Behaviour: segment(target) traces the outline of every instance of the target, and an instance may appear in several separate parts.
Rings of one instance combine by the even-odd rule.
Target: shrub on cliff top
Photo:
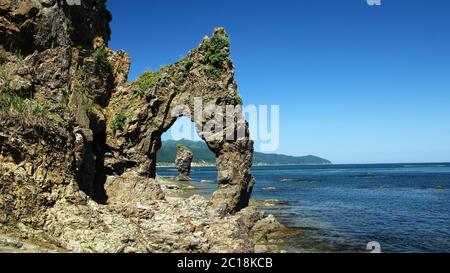
[[[206,59],[208,63],[216,67],[220,67],[221,65],[226,59],[229,55],[230,42],[227,36],[224,32],[216,32],[213,37],[207,39],[201,44],[200,49],[206,51]]]

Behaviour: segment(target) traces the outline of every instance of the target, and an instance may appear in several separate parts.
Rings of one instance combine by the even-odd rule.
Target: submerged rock
[[[300,230],[292,229],[286,227],[280,223],[278,221],[273,215],[269,215],[263,219],[255,223],[255,224],[250,231],[250,235],[254,241],[254,242],[259,243],[272,243],[277,240],[281,240],[289,236],[295,236],[300,234]]]
[[[274,207],[279,205],[283,205],[285,203],[281,201],[276,199],[267,199],[265,200],[250,200],[250,204],[251,206],[268,207]]]

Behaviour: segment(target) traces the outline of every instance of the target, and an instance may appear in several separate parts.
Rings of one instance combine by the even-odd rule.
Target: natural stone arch
[[[202,119],[194,116],[196,112],[196,98],[202,98],[202,107],[213,105],[222,109],[225,114],[227,106],[238,106],[242,104],[234,77],[234,69],[229,53],[230,47],[228,37],[223,28],[217,28],[211,38],[207,37],[202,41],[199,47],[191,51],[185,58],[174,64],[165,67],[156,72],[147,72],[132,84],[121,88],[114,94],[108,109],[108,117],[109,121],[107,142],[110,148],[110,152],[105,160],[107,170],[112,173],[121,174],[125,169],[134,168],[144,175],[156,177],[156,155],[161,146],[161,140],[162,134],[170,129],[179,116],[187,116],[195,123],[199,134],[216,156],[219,188],[214,194],[212,200],[215,205],[226,205],[226,211],[235,212],[247,206],[254,184],[254,179],[250,172],[253,154],[253,143],[249,135],[248,125],[241,112],[234,112],[223,118],[231,117],[234,121],[232,125],[224,123],[223,128],[215,128],[213,134],[204,132],[201,128],[210,122],[213,117]],[[173,111],[180,106],[185,106],[189,115],[183,114],[176,116],[172,116]],[[223,139],[217,139],[217,134],[221,135]],[[228,136],[235,136],[232,140]]]

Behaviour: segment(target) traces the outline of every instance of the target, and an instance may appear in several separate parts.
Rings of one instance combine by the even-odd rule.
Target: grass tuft
[[[113,132],[115,133],[118,131],[123,131],[125,124],[125,122],[127,118],[125,113],[124,112],[120,112],[115,118],[112,123],[112,127],[111,127]]]
[[[181,65],[183,66],[185,70],[190,70],[192,68],[193,64],[193,62],[188,58],[185,59],[181,61]]]
[[[65,104],[67,105],[69,101],[70,93],[70,91],[67,85],[65,85],[60,89],[61,93],[61,103]]]
[[[240,105],[241,105],[245,104],[243,102],[242,96],[241,96],[239,91],[237,89],[236,93],[236,97],[235,98],[236,102]]]
[[[75,32],[75,26],[74,28],[73,23],[71,19],[69,17],[66,22],[66,28],[69,35],[72,36]]]
[[[112,70],[112,66],[108,59],[108,52],[106,48],[104,47],[100,47],[94,51],[93,56],[95,59],[98,65],[99,65],[104,69],[108,70]]]
[[[221,74],[220,70],[217,68],[211,65],[206,65],[203,69],[205,75],[211,78],[217,79],[220,78]]]
[[[138,90],[137,88],[136,93],[140,96],[144,96],[147,91],[155,86],[160,76],[160,71],[152,72],[154,71],[147,71],[134,82],[137,84]]]
[[[0,47],[0,65],[6,63],[7,59],[7,53],[4,49]]]

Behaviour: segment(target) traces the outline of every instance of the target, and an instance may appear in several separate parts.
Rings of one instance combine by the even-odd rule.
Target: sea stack
[[[190,175],[191,170],[191,166],[193,159],[193,152],[183,145],[178,145],[177,153],[176,158],[176,163],[175,161],[176,167],[177,167],[180,174],[177,178],[178,181],[189,181],[191,180]]]

